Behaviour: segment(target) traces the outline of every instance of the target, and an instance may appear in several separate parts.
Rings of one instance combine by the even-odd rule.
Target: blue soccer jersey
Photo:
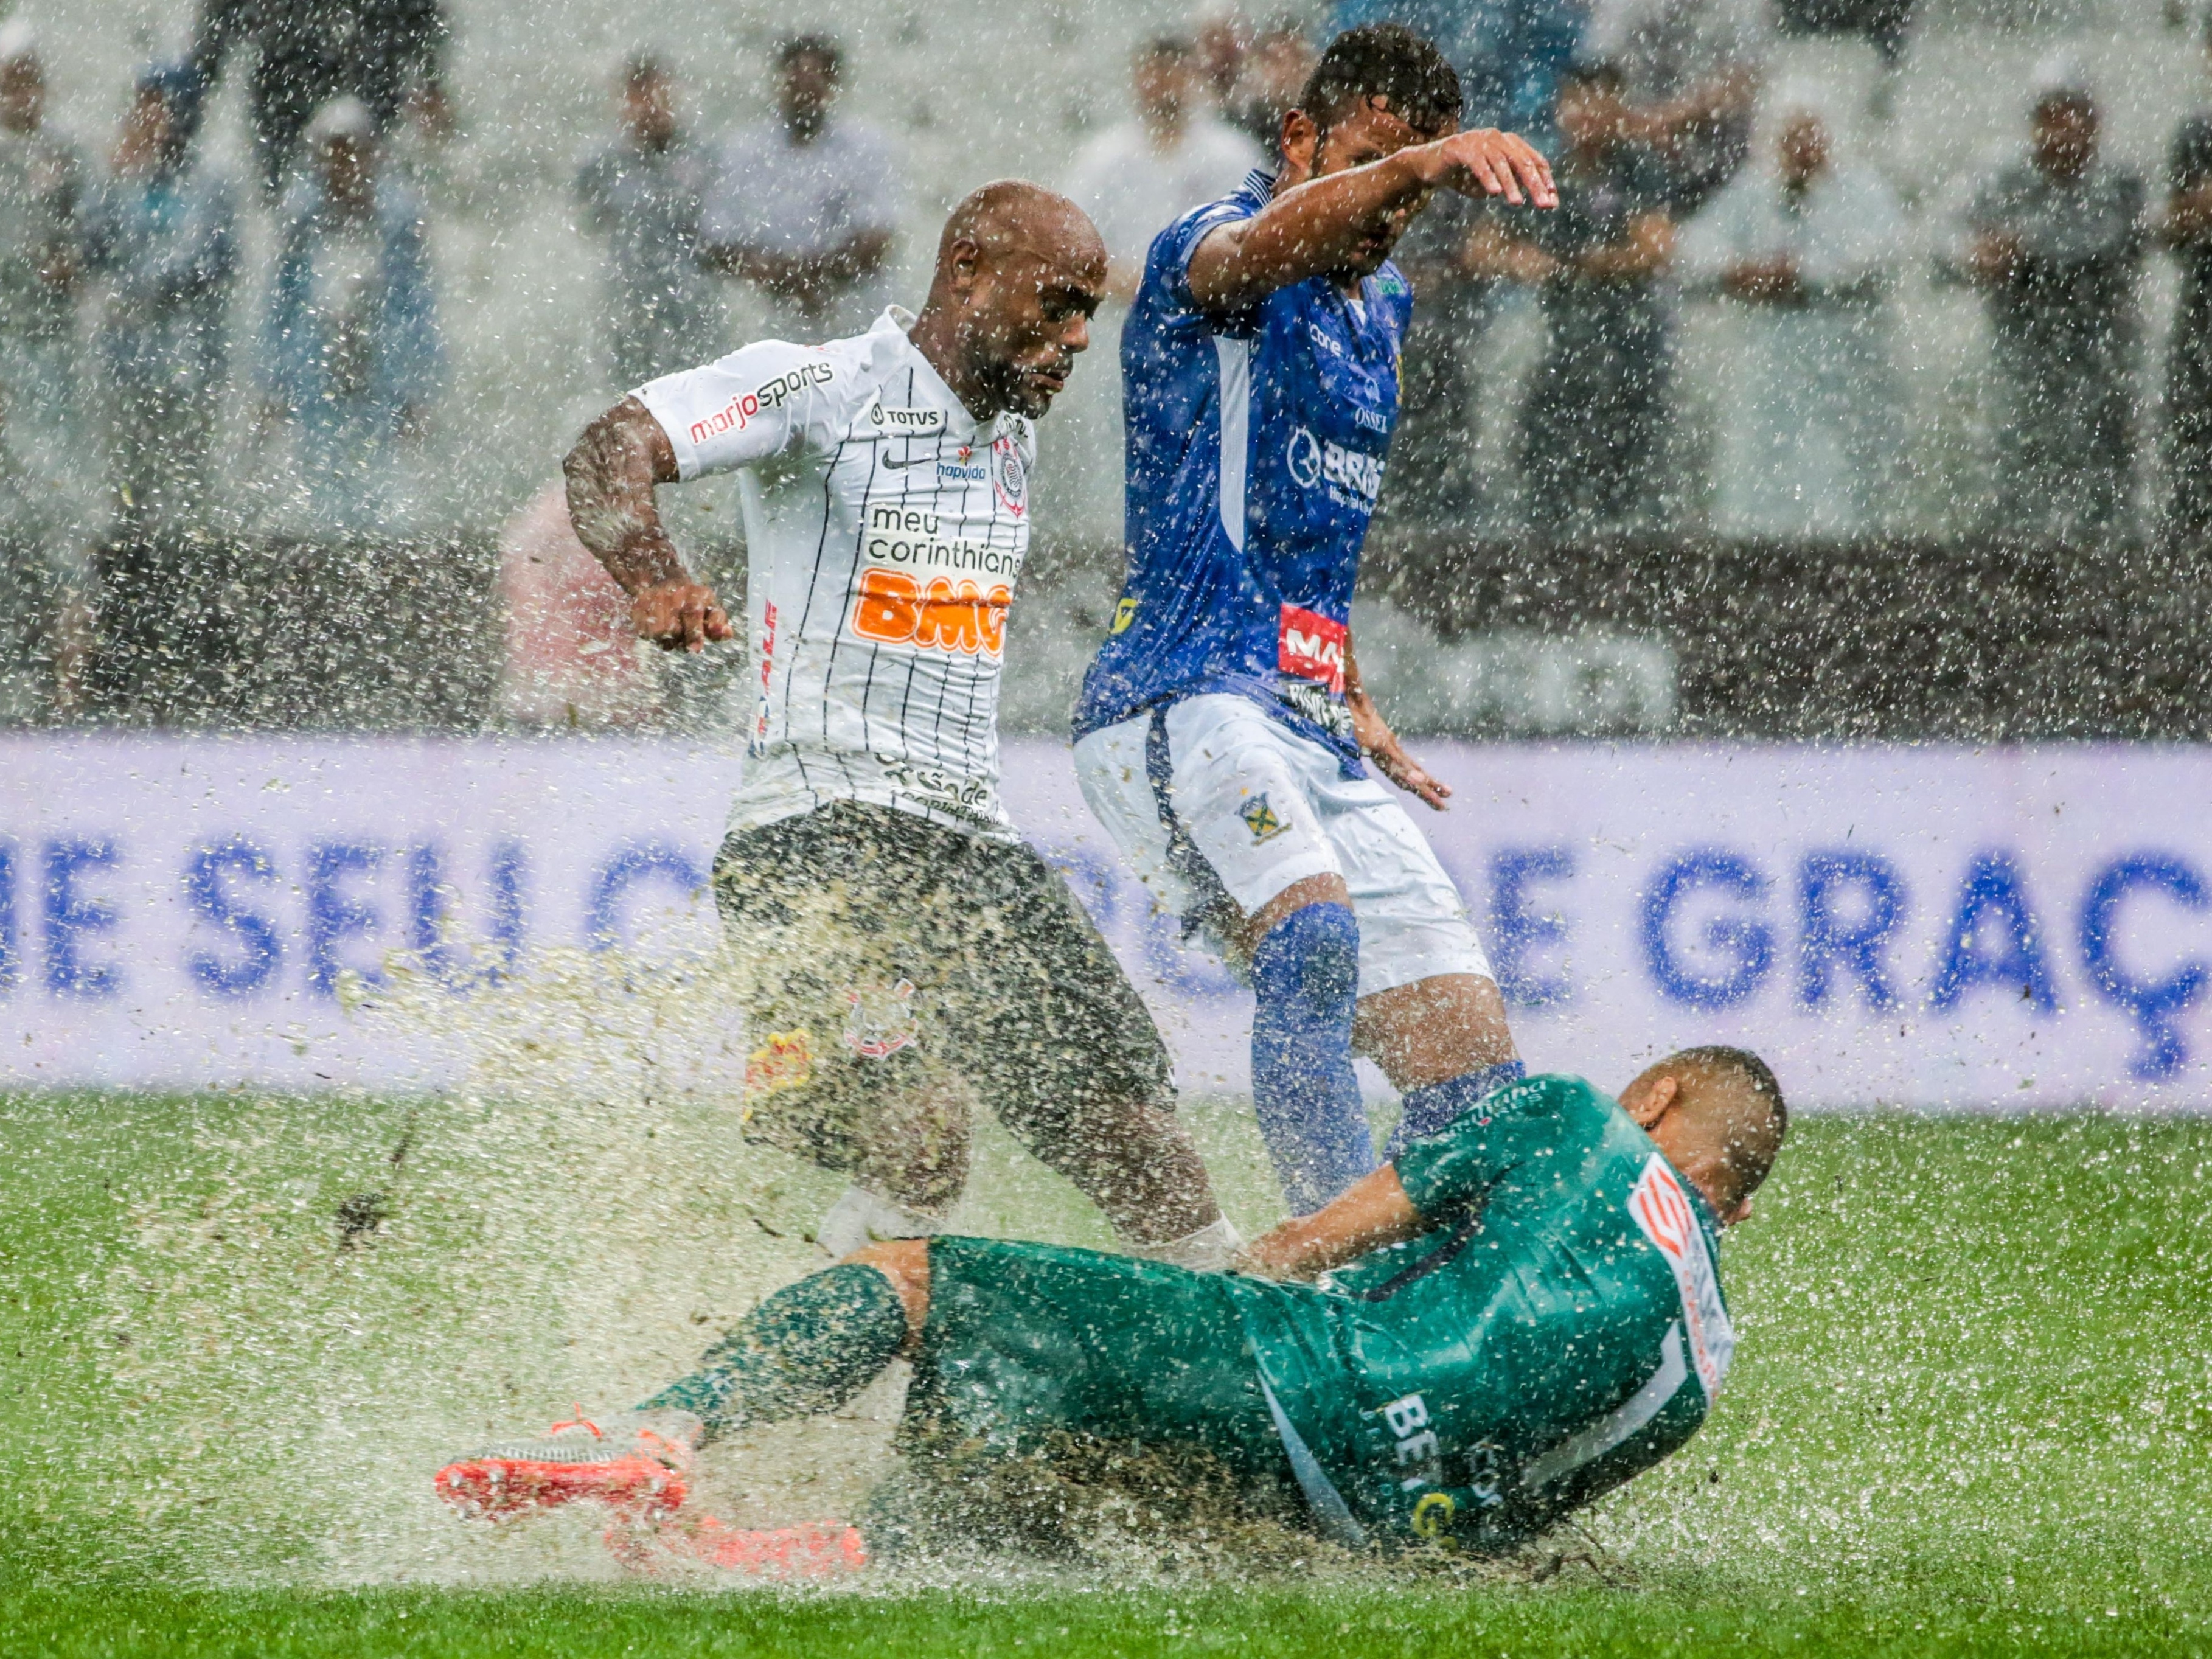
[[[1360,764],[1344,693],[1349,611],[1361,546],[1380,490],[1397,406],[1399,353],[1412,298],[1401,274],[1387,264],[1352,297],[1322,276],[1277,290],[1233,314],[1208,314],[1193,299],[1188,278],[1191,254],[1211,230],[1257,215],[1271,198],[1273,179],[1255,172],[1237,194],[1185,214],[1156,237],[1121,343],[1127,434],[1127,576],[1109,634],[1087,675],[1074,726],[1078,738],[1154,707],[1206,692],[1249,696],[1292,730],[1329,745],[1355,775]]]

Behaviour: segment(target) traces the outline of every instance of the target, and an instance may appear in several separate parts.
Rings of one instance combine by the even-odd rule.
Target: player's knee
[[[842,1259],[843,1263],[873,1267],[888,1279],[906,1310],[910,1332],[918,1335],[927,1320],[930,1278],[927,1240],[905,1239],[871,1243]]]
[[[1255,954],[1261,944],[1282,923],[1304,908],[1323,904],[1335,904],[1349,909],[1352,902],[1343,876],[1334,872],[1296,881],[1242,920],[1234,929],[1236,947],[1248,961]]]
[[[1298,1005],[1315,1012],[1347,1011],[1357,990],[1360,939],[1356,916],[1348,906],[1334,902],[1309,903],[1284,918],[1259,943],[1252,956],[1252,984],[1262,1004]]]
[[[896,1284],[902,1279],[918,1276],[926,1281],[928,1240],[917,1238],[880,1241],[866,1245],[842,1259],[844,1262],[876,1267]]]

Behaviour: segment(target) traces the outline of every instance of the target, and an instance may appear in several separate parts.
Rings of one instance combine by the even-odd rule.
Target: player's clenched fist
[[[1558,198],[1549,163],[1542,155],[1518,135],[1493,129],[1478,129],[1456,133],[1419,148],[1414,153],[1427,183],[1468,195],[1502,196],[1515,206],[1528,203],[1543,209],[1557,207]]]
[[[712,588],[684,579],[659,582],[638,592],[632,600],[632,622],[638,635],[668,650],[701,651],[708,641],[726,641],[734,638],[734,631]]]

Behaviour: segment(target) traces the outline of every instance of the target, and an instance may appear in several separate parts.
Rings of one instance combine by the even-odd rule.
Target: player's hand
[[[1452,793],[1449,787],[1431,775],[1405,751],[1394,734],[1389,736],[1386,744],[1367,750],[1370,757],[1392,783],[1414,795],[1437,811],[1448,811],[1445,803]]]
[[[633,598],[632,618],[636,635],[670,651],[702,652],[707,643],[733,640],[735,632],[710,586],[684,580],[675,580],[654,584],[639,591]]]
[[[1428,183],[1469,196],[1501,196],[1512,205],[1532,204],[1541,209],[1556,208],[1559,199],[1548,161],[1519,136],[1493,129],[1478,129],[1458,133],[1421,147],[1424,175]]]
[[[1354,735],[1361,749],[1392,783],[1414,795],[1436,811],[1446,811],[1445,802],[1452,793],[1449,787],[1431,775],[1406,752],[1401,744],[1382,717],[1371,699],[1363,694],[1346,697],[1353,720]]]
[[[1418,797],[1435,811],[1446,811],[1445,801],[1453,792],[1408,756],[1359,678],[1356,657],[1348,639],[1346,647],[1346,704],[1352,719],[1355,743],[1390,781]]]

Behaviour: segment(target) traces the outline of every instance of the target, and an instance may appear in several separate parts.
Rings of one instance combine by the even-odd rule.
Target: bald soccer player
[[[622,1418],[573,1425],[544,1443],[493,1448],[445,1467],[436,1486],[463,1510],[500,1517],[591,1498],[645,1522],[625,1534],[645,1561],[666,1550],[735,1568],[820,1571],[864,1563],[866,1538],[843,1525],[750,1534],[685,1513],[692,1452],[715,1435],[836,1409],[902,1351],[915,1364],[907,1408],[918,1430],[986,1453],[1049,1453],[1061,1439],[1210,1451],[1237,1494],[1268,1514],[1302,1497],[1312,1528],[1347,1545],[1498,1547],[1526,1537],[1680,1449],[1708,1416],[1735,1347],[1717,1267],[1720,1231],[1743,1219],[1786,1134],[1787,1111],[1772,1072],[1746,1050],[1687,1049],[1645,1070],[1613,1100],[1577,1077],[1534,1077],[1498,1091],[1313,1215],[1288,1221],[1251,1247],[1244,1273],[1207,1274],[1069,1248],[954,1237],[878,1245],[769,1297],[706,1355],[702,1367]]]
[[[738,469],[750,563],[744,773],[714,872],[714,893],[740,976],[748,1033],[744,1133],[853,1177],[817,1233],[833,1256],[873,1240],[934,1233],[965,1183],[972,1103],[986,1103],[1030,1149],[1102,1206],[1126,1246],[1198,1268],[1224,1266],[1237,1243],[1175,1111],[1168,1057],[1146,1010],[1065,883],[1020,841],[1000,800],[996,708],[1006,622],[1029,538],[1034,426],[1066,384],[1106,283],[1107,253],[1091,222],[1066,199],[1021,181],[1000,181],[969,195],[945,225],[929,293],[919,315],[889,308],[866,333],[814,346],[767,341],[641,387],[590,425],[565,462],[575,532],[631,596],[636,631],[667,648],[697,651],[736,635],[713,590],[690,575],[656,514],[654,487]]]

